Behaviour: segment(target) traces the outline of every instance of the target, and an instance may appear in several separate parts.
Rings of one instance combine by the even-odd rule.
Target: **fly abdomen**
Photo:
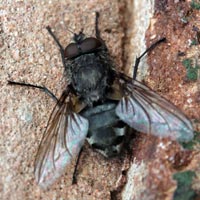
[[[115,109],[117,104],[117,100],[116,102],[112,101],[108,101],[103,104],[87,109],[86,110],[81,112],[81,115],[88,119],[89,123],[89,129],[87,139],[90,145],[106,157],[112,157],[117,155],[120,153],[123,146],[124,141],[126,132],[126,125],[119,119],[115,113]]]

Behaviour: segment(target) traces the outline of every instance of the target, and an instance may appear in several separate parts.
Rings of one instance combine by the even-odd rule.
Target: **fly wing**
[[[133,81],[135,82],[126,83],[125,89],[128,94],[127,96],[123,97],[116,108],[116,113],[120,119],[121,119],[125,122],[131,127],[141,132],[158,136],[165,137],[170,137],[175,140],[182,142],[185,141],[185,142],[190,141],[193,137],[193,129],[191,123],[183,113],[179,109],[162,97],[157,94],[149,88],[137,81]]]
[[[53,183],[58,178],[64,173],[66,166],[70,164],[72,160],[78,155],[84,143],[87,134],[88,128],[88,120],[75,113],[69,111],[69,104],[64,102],[68,94],[63,93],[63,94],[57,104],[52,113],[45,133],[42,140],[36,157],[35,164],[35,176],[36,180],[41,187],[45,189]]]

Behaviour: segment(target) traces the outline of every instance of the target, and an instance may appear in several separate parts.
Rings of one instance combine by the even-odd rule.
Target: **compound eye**
[[[99,40],[95,38],[91,37],[89,38],[85,38],[87,39],[83,40],[80,46],[83,53],[87,53],[95,50],[102,46],[102,42]]]
[[[70,58],[68,59],[78,56],[80,52],[79,51],[78,47],[76,43],[72,43],[70,44],[65,48],[64,53],[65,58]]]

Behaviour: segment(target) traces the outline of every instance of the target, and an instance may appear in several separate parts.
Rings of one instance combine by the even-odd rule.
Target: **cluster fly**
[[[40,89],[56,100],[56,105],[52,112],[42,140],[40,144],[36,158],[34,171],[36,180],[41,187],[46,188],[55,182],[63,173],[66,167],[71,164],[73,159],[79,160],[81,150],[86,139],[92,147],[100,152],[107,157],[117,156],[121,152],[125,140],[128,126],[140,132],[163,137],[169,137],[173,140],[188,142],[193,138],[193,129],[191,123],[179,109],[162,97],[140,82],[136,81],[137,70],[140,59],[150,50],[166,39],[164,38],[155,43],[136,59],[134,70],[133,77],[131,78],[120,72],[116,71],[114,64],[109,54],[108,49],[104,41],[101,37],[98,25],[99,14],[96,12],[96,21],[95,25],[96,37],[86,37],[83,32],[73,35],[73,41],[64,49],[52,31],[50,27],[46,28],[58,46],[61,54],[63,64],[69,80],[69,84],[63,92],[58,100],[54,94],[45,87],[30,84],[11,81],[7,82],[11,85],[27,86]],[[72,180],[75,182],[75,172]]]

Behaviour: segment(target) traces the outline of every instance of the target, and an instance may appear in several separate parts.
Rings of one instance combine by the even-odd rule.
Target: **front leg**
[[[95,19],[95,30],[96,38],[102,40],[100,35],[99,22],[99,16],[100,16],[99,12],[94,13],[96,14]]]
[[[152,50],[159,44],[162,42],[165,42],[166,40],[166,38],[163,38],[159,40],[154,43],[148,48],[138,57],[136,57],[135,63],[133,67],[133,80],[136,80],[138,68],[140,61],[141,58],[147,53]]]
[[[59,48],[62,60],[63,65],[66,70],[65,58],[64,51],[64,49],[55,35],[52,31],[50,27],[48,25],[46,28],[47,30],[54,40]]]
[[[8,81],[8,85],[15,85],[24,86],[28,87],[35,88],[39,89],[49,95],[54,101],[58,102],[58,100],[56,96],[47,88],[44,86],[40,86],[27,83],[17,82],[12,81]]]

